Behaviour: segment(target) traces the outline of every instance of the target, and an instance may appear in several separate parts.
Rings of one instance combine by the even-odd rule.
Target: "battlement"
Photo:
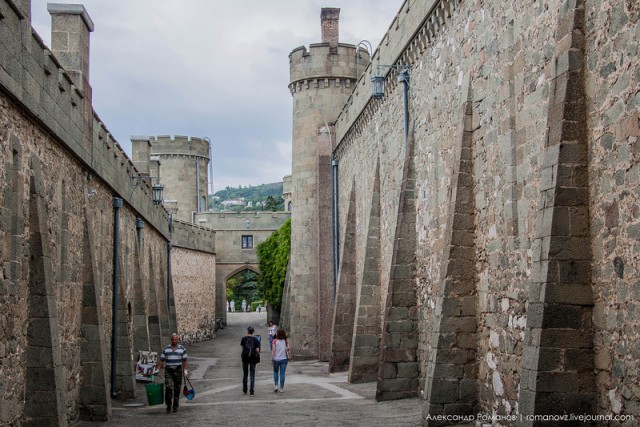
[[[304,46],[300,46],[289,53],[290,69],[290,88],[294,87],[299,83],[306,80],[323,79],[341,79],[353,81],[357,80],[357,76],[365,69],[369,62],[369,53],[363,50],[358,51],[360,56],[356,62],[356,53],[357,49],[355,45],[342,43],[338,43],[337,47],[334,51],[329,43],[318,43],[310,45],[308,49]]]
[[[210,141],[205,137],[192,137],[180,135],[170,136],[172,135],[161,135],[155,136],[147,137],[151,145],[150,151],[152,155],[169,156],[173,155],[180,156],[192,156],[203,157],[210,161],[209,156]]]
[[[215,253],[215,240],[216,232],[209,228],[196,225],[189,222],[181,221],[174,218],[172,221],[172,225],[171,242],[174,247],[180,247],[208,253]]]
[[[98,177],[120,197],[163,235],[168,236],[166,226],[168,215],[165,210],[153,204],[149,185],[138,185],[131,189],[131,176],[138,175],[138,171],[132,162],[93,109],[89,86],[83,91],[74,82],[73,76],[66,70],[32,27],[27,10],[22,10],[20,5],[10,0],[0,0],[0,46],[6,53],[0,68],[0,90],[29,112],[39,123],[51,133],[61,146],[72,153],[89,171],[91,175]]]
[[[392,92],[397,86],[397,71],[386,67],[378,70],[376,65],[414,65],[417,56],[424,51],[432,40],[440,36],[441,29],[445,26],[457,4],[456,0],[431,0],[424,2],[409,2],[405,0],[389,27],[376,50],[372,55],[371,62],[362,74],[356,84],[356,88],[345,104],[336,123],[336,133],[338,143],[337,152],[341,151],[340,143],[344,139],[348,143],[348,132],[356,127],[354,123],[362,117],[367,118],[376,104],[371,102],[371,78],[378,73],[387,77],[385,88],[385,92]]]
[[[227,231],[234,230],[249,234],[266,231],[272,232],[277,229],[287,220],[291,218],[291,213],[286,211],[271,212],[269,211],[253,211],[231,212],[214,212],[210,211],[197,213],[195,217],[199,224],[205,227],[211,228],[220,231]],[[249,228],[246,227],[249,223]]]

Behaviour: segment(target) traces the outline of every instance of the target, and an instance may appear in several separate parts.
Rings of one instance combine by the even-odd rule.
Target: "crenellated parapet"
[[[370,63],[361,75],[354,91],[345,104],[336,123],[336,129],[338,146],[336,155],[339,159],[344,148],[340,145],[348,145],[353,139],[352,132],[358,133],[369,121],[379,108],[380,100],[372,99],[371,78],[378,74],[386,76],[385,93],[393,93],[398,84],[398,72],[395,68],[383,67],[378,68],[378,65],[394,65],[414,67],[419,59],[441,36],[442,28],[446,26],[452,15],[462,2],[462,0],[431,0],[424,2],[415,2],[405,1],[390,26],[373,55]]]
[[[357,50],[356,45],[338,43],[337,48],[333,49],[330,43],[319,43],[310,45],[308,50],[305,46],[300,46],[292,51],[289,56],[290,64],[290,81],[289,88],[292,94],[306,89],[343,88],[352,88],[360,73],[365,69],[369,62],[369,53],[364,50]],[[356,59],[356,52],[360,55]]]
[[[195,225],[189,222],[186,222],[174,219],[172,222],[171,241],[173,247],[179,247],[192,250],[209,253],[215,253],[215,240],[216,232],[209,228]]]
[[[74,77],[62,66],[60,61],[45,44],[42,39],[31,27],[28,13],[16,1],[2,0],[0,4],[0,47],[6,54],[0,63],[0,91],[17,103],[54,136],[61,146],[70,151],[87,169],[88,177],[98,177],[119,197],[123,199],[159,232],[168,238],[168,213],[152,203],[150,183],[144,182],[132,186],[131,177],[139,174],[137,169],[94,110],[91,103],[90,88],[87,84],[84,91],[74,83]]]
[[[151,148],[151,155],[170,156],[194,156],[209,159],[209,141],[205,138],[177,135],[173,136],[167,135],[160,135],[162,136],[149,137]]]
[[[131,137],[133,160],[143,172],[147,172],[164,186],[164,207],[183,221],[193,221],[193,213],[206,210],[207,202],[208,168],[211,160],[209,139],[205,137],[193,137],[178,135],[162,135],[158,136],[135,136]]]

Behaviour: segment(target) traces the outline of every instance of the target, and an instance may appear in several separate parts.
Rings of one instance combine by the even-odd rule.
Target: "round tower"
[[[290,68],[290,81],[289,88],[293,98],[292,167],[292,223],[290,276],[288,298],[283,303],[283,312],[288,314],[282,320],[296,338],[293,350],[298,357],[328,360],[330,347],[334,286],[333,281],[332,236],[330,231],[331,211],[331,157],[335,144],[334,123],[353,90],[358,76],[368,65],[370,53],[357,50],[355,45],[339,43],[339,8],[322,8],[321,15],[322,43],[311,44],[309,49],[303,46],[295,49],[289,54]],[[325,229],[324,224],[328,219],[330,228]]]
[[[208,191],[208,165],[211,160],[209,156],[210,141],[206,138],[202,138],[182,136],[158,136],[149,138],[150,146],[149,151],[151,159],[160,161],[161,182],[164,186],[164,204],[167,209],[174,214],[174,218],[188,222],[192,222],[194,212],[207,211]]]

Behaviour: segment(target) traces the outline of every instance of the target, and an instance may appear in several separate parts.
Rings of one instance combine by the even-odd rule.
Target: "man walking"
[[[172,412],[178,412],[179,406],[179,398],[181,389],[183,372],[186,377],[188,374],[187,369],[188,359],[185,347],[179,344],[179,337],[177,333],[171,334],[171,344],[165,347],[161,355],[157,365],[157,369],[165,367],[165,401],[167,408],[167,413]]]
[[[257,337],[253,336],[254,329],[251,325],[247,329],[247,334],[241,340],[240,344],[242,348],[241,358],[243,369],[243,394],[247,393],[248,377],[250,377],[249,386],[249,391],[251,396],[254,396],[255,371],[256,363],[259,363],[260,359],[260,341]]]

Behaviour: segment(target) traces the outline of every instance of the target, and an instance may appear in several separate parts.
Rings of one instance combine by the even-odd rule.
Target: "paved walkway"
[[[218,331],[216,339],[188,346],[190,378],[196,391],[195,399],[188,401],[182,396],[180,400],[180,411],[176,414],[166,414],[164,405],[148,406],[143,384],[138,384],[138,399],[124,402],[114,401],[112,424],[120,426],[153,426],[182,424],[192,427],[198,426],[277,425],[318,426],[421,426],[421,398],[377,403],[375,399],[375,383],[348,385],[346,373],[328,374],[328,363],[313,361],[290,361],[286,373],[285,393],[277,394],[273,392],[273,378],[268,349],[266,313],[229,313],[227,328]],[[262,362],[257,365],[255,396],[243,395],[241,386],[242,372],[239,343],[248,325],[252,325],[263,338]],[[102,423],[81,422],[79,426],[106,425]]]

